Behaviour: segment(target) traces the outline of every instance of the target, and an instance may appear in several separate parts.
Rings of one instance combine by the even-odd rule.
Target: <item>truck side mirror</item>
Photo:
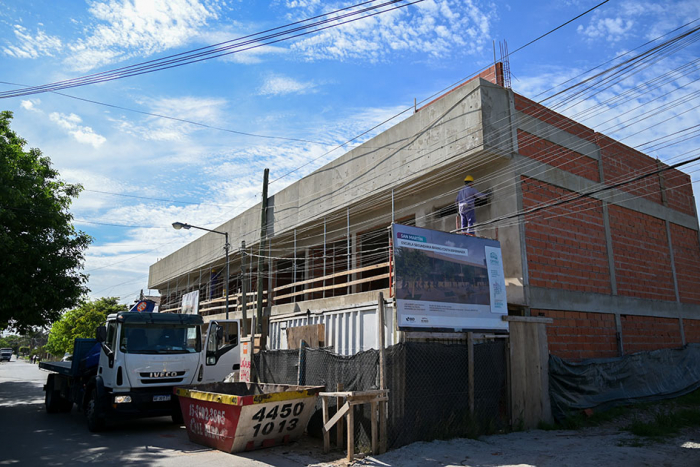
[[[223,327],[219,326],[218,328],[217,326],[216,334],[217,342],[220,342],[223,338],[224,334],[224,330]]]
[[[107,335],[107,331],[105,326],[100,326],[96,328],[96,340],[101,343],[105,343]]]

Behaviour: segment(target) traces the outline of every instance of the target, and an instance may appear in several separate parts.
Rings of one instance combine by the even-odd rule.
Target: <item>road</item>
[[[190,467],[194,465],[258,467],[269,465],[287,467],[294,467],[320,464],[319,457],[324,457],[320,450],[321,443],[307,438],[303,441],[287,446],[266,449],[240,455],[234,455],[210,449],[189,441],[185,428],[173,425],[168,417],[137,420],[111,425],[107,431],[97,434],[89,433],[82,411],[78,412],[74,406],[70,414],[49,414],[45,412],[43,387],[48,373],[34,365],[13,356],[12,362],[0,362],[0,465],[81,465],[90,464],[132,466],[185,466]]]

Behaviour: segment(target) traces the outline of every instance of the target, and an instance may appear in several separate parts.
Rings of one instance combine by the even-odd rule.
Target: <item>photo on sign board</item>
[[[500,244],[497,240],[456,234],[394,223],[393,228],[393,260],[394,288],[397,310],[397,324],[400,329],[422,328],[428,330],[476,330],[507,331],[507,323],[500,318],[507,313],[507,302]]]
[[[465,303],[483,305],[490,305],[489,283],[485,258],[482,264],[475,263],[473,257],[467,258],[461,258],[420,250],[402,247],[395,250],[395,265],[397,273],[396,292],[396,299],[418,300],[449,303]]]
[[[198,314],[199,296],[199,291],[198,290],[182,295],[181,312],[183,314]]]

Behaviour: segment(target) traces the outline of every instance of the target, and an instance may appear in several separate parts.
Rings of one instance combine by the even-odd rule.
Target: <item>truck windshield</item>
[[[163,325],[135,324],[125,323],[122,328],[120,342],[120,349],[122,353],[143,354],[174,353],[195,353],[201,351],[200,326],[176,325]]]

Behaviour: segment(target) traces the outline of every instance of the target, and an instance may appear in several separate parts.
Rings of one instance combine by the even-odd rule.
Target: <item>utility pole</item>
[[[246,267],[246,250],[245,241],[241,241],[241,288],[242,293],[241,298],[242,313],[243,333],[244,336],[248,336],[250,334],[250,330],[248,329],[247,316],[247,290]]]
[[[257,299],[256,328],[255,332],[262,334],[262,312],[263,290],[263,264],[264,266],[263,256],[265,252],[265,240],[267,232],[268,180],[269,174],[269,170],[267,167],[264,171],[261,217],[261,231],[259,247],[258,264]]]

